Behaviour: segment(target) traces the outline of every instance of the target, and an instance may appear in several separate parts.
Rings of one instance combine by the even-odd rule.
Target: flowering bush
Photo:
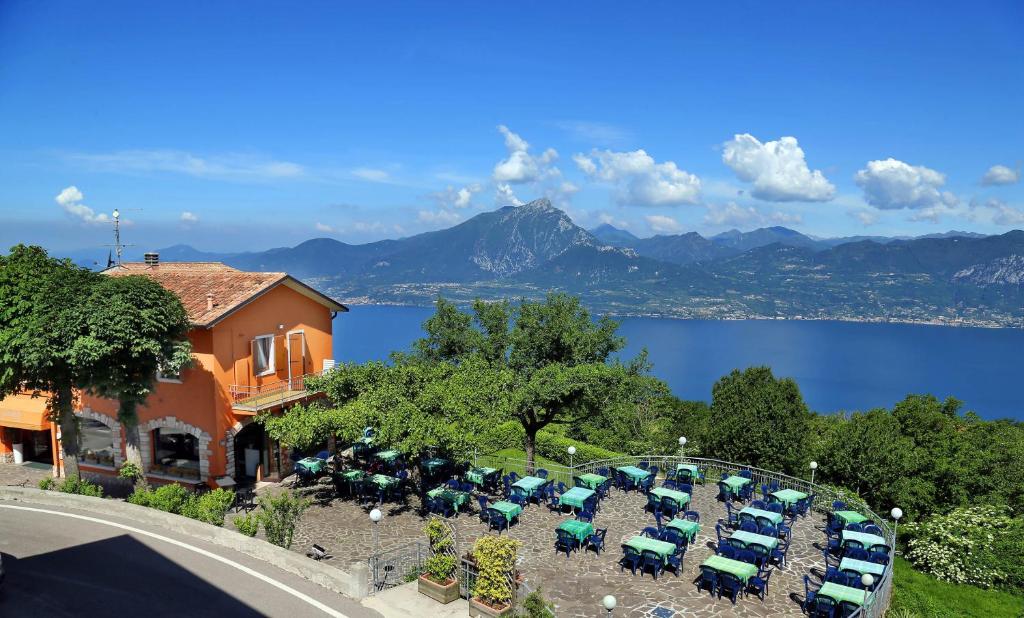
[[[908,538],[906,557],[919,569],[945,581],[988,588],[993,586],[1024,587],[1024,566],[1020,559],[1024,546],[1024,518],[1013,518],[1008,508],[991,506],[976,506],[957,509],[945,515],[935,516],[923,523],[909,524],[903,528]]]

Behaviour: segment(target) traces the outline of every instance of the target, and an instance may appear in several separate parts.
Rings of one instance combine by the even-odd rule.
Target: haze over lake
[[[809,407],[820,412],[890,407],[909,393],[931,393],[939,397],[954,396],[964,402],[964,410],[973,410],[983,417],[1024,419],[1024,393],[1019,386],[1024,330],[961,328],[897,324],[809,321],[715,321],[648,318],[621,318],[620,334],[627,338],[626,356],[632,356],[646,346],[656,374],[681,398],[710,401],[712,384],[731,369],[766,364],[778,375],[795,378]],[[432,308],[372,305],[350,306],[351,312],[337,316],[334,328],[335,359],[340,362],[385,359],[391,351],[408,349],[414,340],[422,336],[421,323],[432,314]]]

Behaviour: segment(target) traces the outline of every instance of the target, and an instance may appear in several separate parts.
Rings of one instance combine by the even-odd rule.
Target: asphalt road
[[[262,616],[296,618],[375,618],[381,616],[351,600],[247,555],[164,530],[144,529],[136,523],[119,518],[97,515],[19,502],[16,506],[34,509],[10,508],[13,503],[0,503],[0,548],[7,577],[0,589],[0,617],[91,617],[95,616],[198,617],[239,617]]]

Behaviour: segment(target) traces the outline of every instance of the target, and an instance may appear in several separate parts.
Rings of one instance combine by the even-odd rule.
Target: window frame
[[[275,351],[276,343],[274,334],[267,334],[265,335],[259,335],[254,337],[252,350],[253,356],[253,371],[255,376],[260,377],[277,374]],[[262,339],[269,339],[270,343],[267,356],[267,365],[262,372],[257,371],[256,360],[256,353],[257,341]]]

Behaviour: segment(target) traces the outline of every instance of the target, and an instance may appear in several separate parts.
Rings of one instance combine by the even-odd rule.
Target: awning
[[[4,408],[0,408],[0,427],[5,427],[39,431],[49,429],[50,424],[45,406],[45,402],[41,402],[41,410],[23,410]]]

